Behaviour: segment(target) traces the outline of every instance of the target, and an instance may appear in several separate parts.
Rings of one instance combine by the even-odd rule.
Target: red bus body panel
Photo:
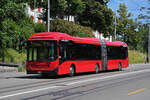
[[[68,74],[69,73],[69,69],[72,63],[73,64],[74,64],[76,69],[76,73],[89,72],[95,71],[95,66],[98,62],[98,64],[101,65],[101,61],[96,60],[98,61],[93,60],[95,61],[88,61],[84,60],[86,61],[67,61],[60,65],[59,67],[58,74],[60,75],[64,74]],[[101,66],[100,65],[100,70],[101,70]]]
[[[51,61],[53,62],[48,61],[46,62],[42,62],[34,61],[36,62],[32,61],[28,62],[27,60],[26,65],[28,70],[41,71],[39,70],[44,71],[50,70],[48,71],[56,69],[56,68],[60,66],[59,65],[58,62],[59,64],[59,59],[55,60],[57,61]]]

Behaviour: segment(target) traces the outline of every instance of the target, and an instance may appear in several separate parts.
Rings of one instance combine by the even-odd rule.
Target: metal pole
[[[37,0],[34,0],[34,19],[33,19],[35,23],[36,21],[36,3],[35,5],[36,1]]]
[[[114,29],[115,27],[114,32],[114,38],[116,42],[116,11],[115,13],[115,25]]]
[[[149,28],[148,39],[148,56],[150,59],[150,24],[148,24]]]
[[[48,13],[47,18],[47,28],[49,33],[50,31],[50,0],[48,0],[48,10],[47,15]]]

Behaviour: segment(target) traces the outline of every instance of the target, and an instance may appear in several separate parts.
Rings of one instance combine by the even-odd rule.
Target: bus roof
[[[74,37],[64,33],[56,32],[44,32],[40,33],[36,33],[31,36],[28,40],[30,41],[35,40],[71,40],[76,43],[84,43],[89,44],[100,45],[101,43],[100,44],[100,39],[91,37]],[[123,42],[118,41],[112,42],[110,42],[105,40],[106,44],[106,45],[111,46],[128,46]]]
[[[40,33],[36,33],[31,36],[28,40],[40,40],[38,39],[43,40],[52,40],[50,39],[58,40],[62,38],[64,39],[68,39],[72,37],[71,36],[67,34],[63,33],[55,32],[44,32]]]
[[[123,42],[119,41],[109,42],[111,41],[105,41],[108,47],[109,46],[122,46],[127,47],[127,44]]]

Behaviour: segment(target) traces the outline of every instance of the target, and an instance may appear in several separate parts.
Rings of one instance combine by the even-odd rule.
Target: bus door
[[[59,62],[60,64],[66,61],[71,59],[71,53],[69,49],[71,48],[69,47],[73,45],[73,41],[69,40],[60,40],[59,43]]]
[[[67,74],[69,72],[70,64],[68,62],[71,58],[71,53],[70,55],[69,47],[73,45],[71,44],[73,44],[71,40],[60,40],[59,43],[59,73],[63,74]]]
[[[104,40],[100,40],[101,42],[101,55],[102,59],[101,57],[102,65],[102,71],[108,70],[107,69],[107,49],[106,44]]]

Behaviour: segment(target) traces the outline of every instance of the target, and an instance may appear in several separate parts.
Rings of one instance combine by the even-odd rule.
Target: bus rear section
[[[128,48],[126,44],[122,42],[112,42],[108,43],[107,41],[107,65],[108,69],[117,69],[122,70],[122,68],[124,68],[128,67],[128,63],[129,65],[128,60]]]

